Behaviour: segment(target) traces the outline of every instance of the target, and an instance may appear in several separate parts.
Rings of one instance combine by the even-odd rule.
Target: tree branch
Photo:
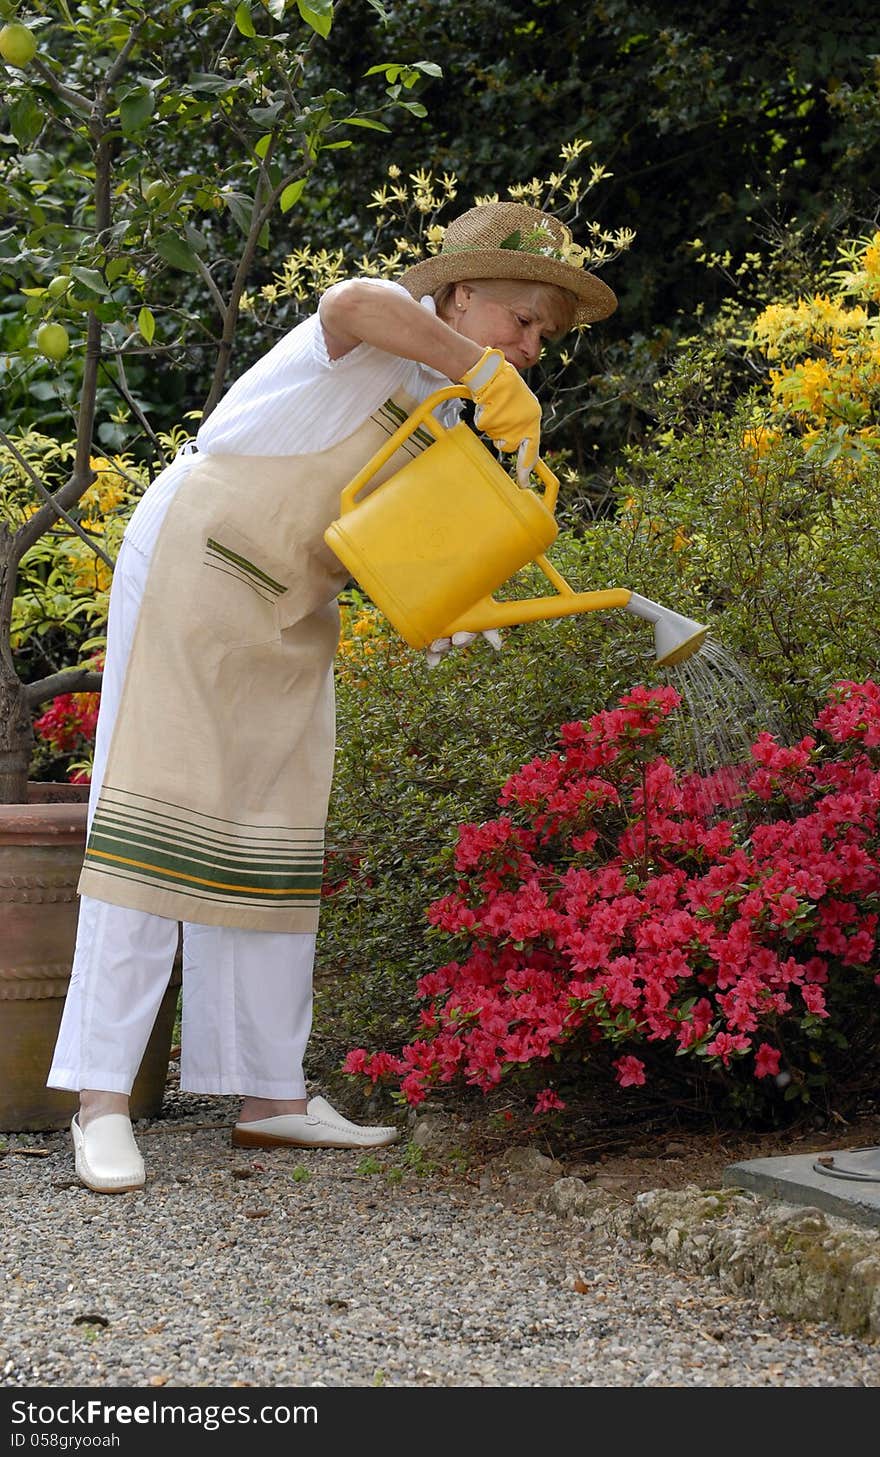
[[[46,64],[36,55],[31,62],[31,66],[57,96],[73,109],[86,117],[91,115],[92,107],[90,102],[85,96],[60,82]]]
[[[159,457],[163,467],[167,462],[161,444],[143,412],[130,392],[124,367],[122,351],[116,353],[116,361],[120,376],[118,380],[113,377],[103,358],[100,362],[100,367],[113,388],[117,391],[127,404],[150,441]]]
[[[227,306],[221,292],[208,267],[197,253],[195,256],[199,273],[206,285],[222,317],[225,317]]]
[[[310,170],[314,163],[314,158],[308,157],[299,173],[285,177],[271,191],[265,204],[261,208],[255,198],[254,211],[243,251],[238,264],[223,315],[223,333],[220,341],[218,357],[208,395],[203,408],[203,420],[207,419],[219,400],[222,393],[231,357],[233,339],[238,321],[240,300],[252,266],[262,228],[271,214],[275,204],[286,187]]]
[[[129,57],[140,36],[141,31],[146,22],[146,16],[133,26],[122,48],[104,78],[103,86],[105,93],[109,93],[125,69]]]
[[[62,694],[82,692],[101,692],[102,673],[83,667],[60,671],[42,680],[24,685],[24,700],[28,708],[32,709],[49,700]]]
[[[62,491],[68,491],[74,482],[75,476],[56,494],[51,493],[28,462],[5,433],[0,429],[0,440],[26,472],[39,493],[47,503],[45,507],[35,513],[15,535],[11,556],[13,566],[17,566],[25,552],[40,538],[47,526],[56,517],[63,519],[71,528],[112,570],[114,563],[103,550],[63,508],[59,501]],[[78,498],[97,476],[89,469],[89,480],[74,499]]]

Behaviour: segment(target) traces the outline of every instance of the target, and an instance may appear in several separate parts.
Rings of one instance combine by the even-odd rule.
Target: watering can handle
[[[437,439],[441,439],[446,430],[432,414],[438,404],[453,398],[473,399],[472,393],[466,386],[453,385],[434,392],[415,409],[342,491],[340,515],[344,515],[354,509],[357,496],[373,476],[420,427],[426,426]],[[544,488],[541,499],[548,510],[554,513],[559,487],[559,481],[542,459],[538,457],[533,468]]]
[[[498,629],[594,611],[626,607],[632,596],[631,590],[626,588],[612,588],[581,592],[575,591],[544,554],[535,557],[535,564],[555,589],[556,595],[538,598],[498,601],[493,597],[487,597],[474,604],[444,630],[444,637],[458,631],[482,632],[492,628]]]

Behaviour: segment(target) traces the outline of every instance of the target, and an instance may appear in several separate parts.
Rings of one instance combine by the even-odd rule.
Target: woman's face
[[[457,283],[451,303],[451,316],[446,320],[456,331],[482,346],[499,349],[510,364],[520,372],[532,367],[539,359],[544,341],[556,335],[559,327],[558,320],[554,317],[546,295],[540,287],[528,283],[505,280],[491,283],[488,288],[477,283]]]

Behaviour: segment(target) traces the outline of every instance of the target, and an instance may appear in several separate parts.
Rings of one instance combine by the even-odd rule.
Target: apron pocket
[[[198,610],[204,610],[209,602],[213,628],[221,628],[227,645],[277,641],[281,631],[279,604],[289,590],[277,577],[278,565],[266,561],[259,546],[223,523],[203,539],[202,570],[204,577],[204,600]]]
[[[289,589],[250,559],[210,535],[206,541],[203,561],[206,566],[219,571],[248,587],[264,601],[273,603]]]

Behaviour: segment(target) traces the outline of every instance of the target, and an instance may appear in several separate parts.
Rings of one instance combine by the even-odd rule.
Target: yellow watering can
[[[325,530],[324,541],[410,646],[424,649],[436,638],[619,607],[654,623],[656,661],[667,666],[682,662],[700,648],[709,629],[623,587],[576,593],[543,554],[559,533],[553,513],[560,483],[540,458],[534,469],[544,491],[521,488],[464,422],[446,430],[432,414],[437,405],[451,398],[471,398],[467,388],[453,385],[435,392],[415,409],[342,492],[340,517]],[[535,562],[555,589],[555,596],[499,602],[491,595],[521,567]],[[380,470],[419,431],[419,454],[358,500]],[[425,426],[434,438],[425,446]]]

